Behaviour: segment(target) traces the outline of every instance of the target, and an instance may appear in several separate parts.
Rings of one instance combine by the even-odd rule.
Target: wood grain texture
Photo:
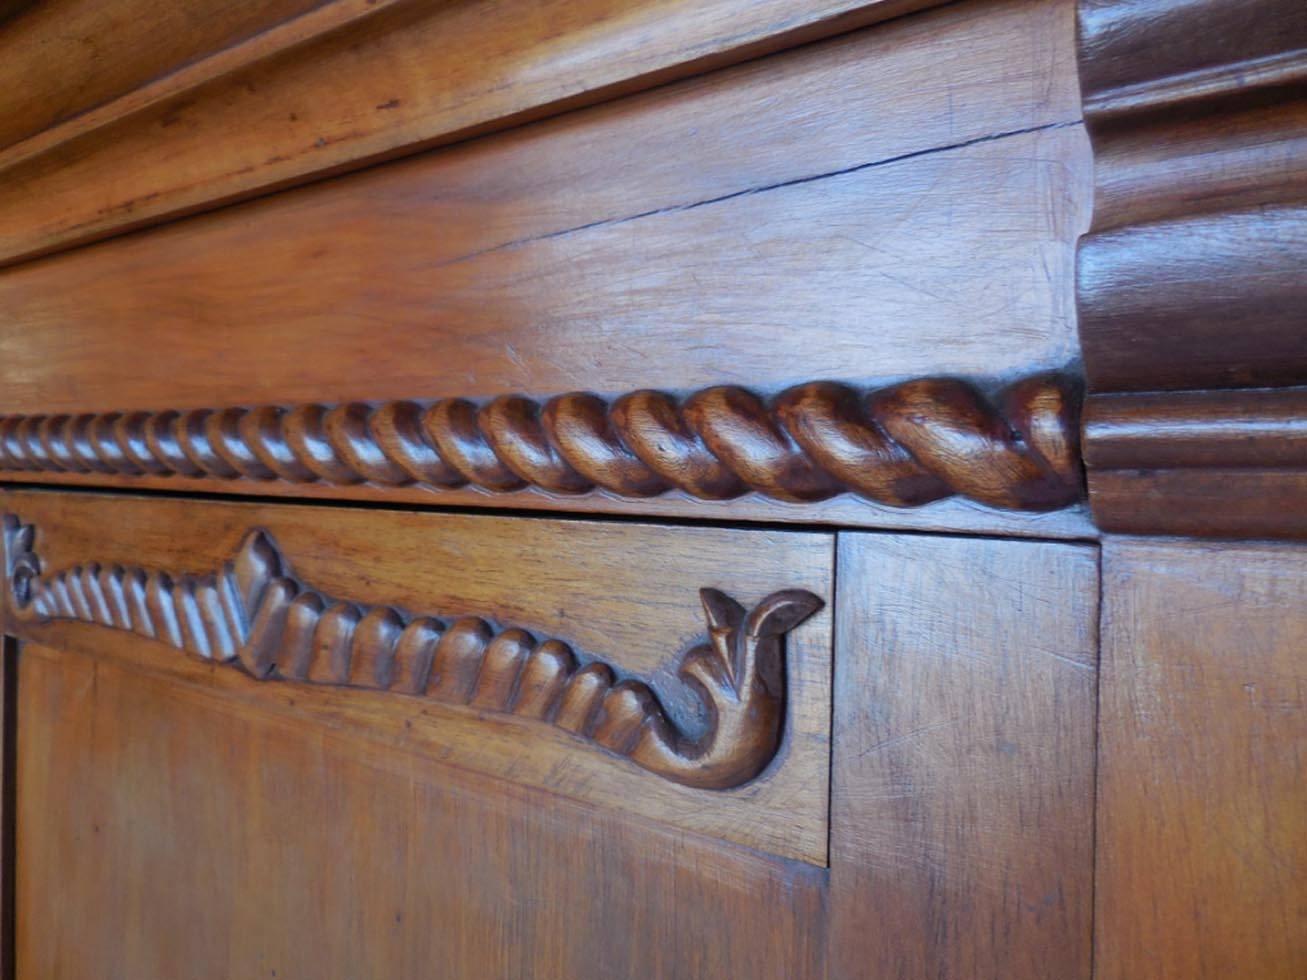
[[[29,976],[150,980],[276,977],[280,980],[356,980],[361,977],[537,978],[541,980],[606,980],[613,977],[750,977],[791,980],[822,977],[825,872],[614,813],[383,751],[338,729],[298,723],[100,658],[24,643],[20,665],[25,726],[20,748],[19,961]]]
[[[6,56],[5,81],[22,82],[25,99],[10,98],[3,104],[10,120],[8,142],[0,143],[0,172],[165,101],[170,100],[273,55],[408,0],[290,0],[286,3],[205,5],[181,3],[163,6],[140,0],[105,5],[76,0],[42,3],[40,13],[0,36],[0,51]],[[138,43],[142,37],[156,40],[166,27],[165,44]]]
[[[58,572],[95,560],[102,572],[118,566],[185,572],[223,568],[251,527],[263,528],[294,563],[294,575],[320,595],[349,599],[355,614],[368,607],[439,612],[443,621],[483,619],[500,631],[511,625],[534,637],[563,637],[575,650],[600,652],[619,677],[643,677],[676,728],[693,734],[711,729],[710,707],[678,673],[685,652],[703,643],[705,627],[699,589],[714,588],[751,607],[778,590],[801,589],[827,600],[833,595],[833,540],[826,534],[657,527],[349,509],[339,510],[37,492],[7,492],[4,506],[51,533],[39,543],[43,567]],[[402,697],[361,686],[262,683],[218,663],[178,656],[174,646],[80,621],[27,622],[11,612],[12,628],[23,638],[124,663],[212,697],[277,716],[284,724],[349,731],[404,760],[438,762],[816,864],[825,864],[830,712],[831,611],[818,612],[786,636],[784,721],[779,751],[761,776],[733,789],[706,791],[653,777],[629,758],[584,749],[569,731],[522,715],[493,710],[493,690],[462,705],[443,698]],[[475,653],[466,628],[457,630],[458,654]],[[329,675],[335,645],[315,661]],[[201,591],[192,587],[197,622]]]
[[[282,46],[258,45],[252,63],[230,58],[219,75],[196,70],[192,85],[141,106],[129,96],[121,114],[106,113],[101,125],[45,145],[34,156],[20,150],[0,181],[0,211],[8,216],[0,240],[0,259],[29,256],[413,150],[485,132],[848,30],[930,5],[936,0],[711,0],[669,0],[637,4],[624,0],[510,0],[506,2],[390,3],[376,12],[358,11],[350,0],[335,0],[345,13],[324,9],[321,33],[292,28]],[[147,33],[158,18],[139,17],[106,56],[88,58],[80,52],[110,44],[93,30],[96,21],[112,17],[97,8],[74,21],[62,45],[79,52],[63,85],[108,91],[134,76],[144,80],[152,61],[167,63],[171,45],[203,52],[222,32],[189,22],[165,44],[130,45],[130,35]],[[310,8],[313,0],[283,0],[282,8]],[[46,68],[33,73],[42,80],[55,73]],[[31,53],[14,58],[22,69]],[[19,132],[36,122],[23,119]]]
[[[1084,422],[1087,464],[1101,469],[1156,468],[1282,468],[1288,470],[1307,470],[1307,388],[1276,388],[1172,393],[1127,394],[1096,398]]]
[[[541,639],[516,626],[499,627],[478,615],[449,620],[324,596],[297,576],[271,536],[259,529],[246,532],[236,553],[216,571],[197,574],[87,561],[61,570],[45,569],[36,549],[36,528],[5,514],[3,530],[10,613],[19,623],[42,624],[57,620],[76,621],[131,632],[213,663],[239,665],[252,677],[368,689],[443,701],[550,723],[666,779],[701,789],[728,790],[756,778],[772,761],[781,745],[787,693],[784,635],[824,605],[822,599],[801,589],[774,592],[748,611],[718,589],[699,590],[710,636],[683,656],[675,671],[697,699],[701,723],[693,733],[679,728],[644,679],[618,677],[609,662],[579,654],[558,638]]]
[[[628,391],[634,383],[680,392],[730,382],[772,390],[815,378],[862,383],[938,374],[997,379],[1063,367],[1078,354],[1071,301],[1072,243],[1087,221],[1088,157],[1074,90],[1066,3],[955,7],[540,124],[0,272],[0,346],[6,358],[3,413],[93,412],[330,401]]]
[[[1069,3],[1009,0],[949,7],[489,138],[0,272],[0,343],[5,365],[0,407],[6,414],[121,413],[214,407],[436,398],[459,393],[480,404],[511,393],[536,399],[582,388],[613,400],[637,385],[681,393],[724,384],[747,385],[764,399],[815,377],[864,388],[941,375],[973,379],[989,392],[1030,374],[1064,369],[1078,354],[1070,299],[1071,243],[1087,221],[1088,160],[1075,91]],[[756,498],[707,507],[673,494],[636,504],[606,497],[519,496],[516,507],[783,521],[808,520],[1061,536],[1093,533],[1081,508],[1042,517],[1015,517],[948,500],[911,515],[841,499],[801,508]],[[296,494],[427,502],[425,490],[303,487]],[[495,503],[480,492],[447,491],[441,503],[485,507]],[[36,479],[93,485],[102,475],[37,475]],[[212,483],[178,477],[169,488],[204,492]]]
[[[531,489],[572,496],[601,489],[626,498],[656,497],[674,488],[705,500],[732,499],[750,492],[800,504],[850,493],[893,506],[918,506],[957,494],[993,507],[1041,512],[1068,506],[1082,499],[1077,385],[1063,376],[1025,378],[990,399],[956,379],[921,379],[869,393],[827,382],[804,383],[767,402],[746,389],[726,385],[703,390],[681,400],[661,391],[637,390],[610,402],[584,391],[555,397],[542,404],[519,395],[501,397],[479,406],[464,398],[329,406],[316,405],[94,415],[0,416],[0,468],[36,473],[69,472],[155,477],[165,489],[171,476],[214,477],[222,489],[239,492],[250,481],[280,481],[291,494],[295,484],[418,486],[438,490],[468,486],[498,494]]]
[[[830,976],[844,980],[993,977],[1009,980],[1086,980],[1090,974],[1093,835],[1097,551],[1092,546],[848,533],[840,535],[832,811]]]
[[[1105,530],[1220,535],[1299,535],[1307,498],[1285,497],[1290,486],[1305,484],[1301,460],[1294,475],[1264,472],[1263,458],[1297,456],[1294,448],[1276,446],[1284,431],[1268,432],[1259,413],[1218,389],[1254,389],[1307,384],[1307,338],[1301,328],[1301,311],[1307,304],[1302,268],[1307,253],[1307,8],[1295,0],[1191,0],[1186,3],[1080,0],[1080,60],[1085,116],[1094,146],[1096,187],[1093,226],[1080,245],[1078,264],[1080,331],[1089,390],[1090,495],[1096,520]],[[1099,395],[1175,391],[1146,397],[1155,425],[1136,417],[1130,459],[1118,466],[1119,445],[1100,452],[1093,443],[1106,430],[1092,421],[1120,405]],[[1191,438],[1177,437],[1176,420],[1188,412],[1187,426],[1221,427],[1225,447],[1237,440],[1246,447],[1224,460]],[[1239,470],[1221,502],[1211,497],[1230,470]],[[1190,497],[1207,498],[1200,521],[1184,502]],[[1277,493],[1260,495],[1258,487],[1274,484]]]
[[[1307,972],[1307,712],[1303,701],[1307,683],[1307,550],[1296,545],[1187,543],[1109,539],[1105,544],[1096,946],[1097,975],[1105,980],[1196,980],[1236,977],[1292,980]]]
[[[46,0],[6,23],[0,38],[0,150],[109,102],[201,58],[323,5],[326,0],[242,0],[219,4],[197,0],[163,3],[152,0],[123,0],[110,4],[85,0]]]

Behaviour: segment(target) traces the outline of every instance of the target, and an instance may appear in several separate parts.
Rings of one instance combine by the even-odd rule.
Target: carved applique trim
[[[3,529],[12,613],[23,623],[73,620],[131,632],[164,643],[199,658],[243,667],[254,678],[374,689],[433,699],[548,722],[673,782],[706,789],[729,789],[757,777],[773,759],[781,744],[786,698],[784,636],[824,604],[816,595],[798,589],[773,593],[748,611],[721,591],[701,589],[710,638],[684,655],[678,673],[702,702],[708,724],[694,737],[679,730],[646,682],[620,678],[608,663],[580,657],[564,642],[538,638],[520,628],[499,628],[480,618],[411,617],[387,606],[363,606],[323,595],[294,575],[271,537],[261,529],[248,532],[233,559],[216,572],[196,575],[90,563],[47,574],[33,549],[35,530],[7,514]]]
[[[636,391],[610,402],[593,394],[571,393],[541,403],[513,394],[479,405],[462,398],[365,404],[242,407],[177,411],[0,417],[0,469],[246,480],[423,486],[435,490],[472,486],[495,494],[533,488],[559,494],[579,494],[601,489],[624,498],[648,498],[676,489],[704,499],[732,499],[751,492],[790,502],[814,502],[848,492],[894,506],[916,506],[957,494],[997,508],[1039,511],[1069,506],[1084,496],[1078,449],[1078,400],[1070,380],[1045,375],[1014,384],[991,402],[967,382],[926,378],[868,392],[825,381],[792,388],[769,401],[739,387],[710,387],[682,400],[660,391]]]

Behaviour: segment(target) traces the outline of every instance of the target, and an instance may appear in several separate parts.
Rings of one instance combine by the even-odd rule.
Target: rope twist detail
[[[998,508],[1043,511],[1073,504],[1083,497],[1074,388],[1066,378],[1049,375],[1022,380],[989,401],[973,386],[955,379],[918,379],[866,393],[833,381],[802,384],[767,401],[742,387],[705,388],[682,400],[663,392],[641,389],[609,402],[589,392],[559,395],[541,404],[520,395],[505,395],[480,405],[464,398],[393,402],[173,411],[0,417],[0,468],[106,474],[399,486],[416,484],[445,490],[469,485],[497,494],[531,487],[571,496],[601,489],[622,497],[647,498],[678,489],[696,497],[720,501],[756,492],[781,501],[812,502],[849,492],[892,506],[917,506],[955,494]]]

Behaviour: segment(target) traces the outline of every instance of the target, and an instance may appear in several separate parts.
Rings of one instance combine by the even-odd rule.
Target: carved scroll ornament
[[[175,411],[0,417],[0,465],[2,469],[149,476],[422,486],[437,490],[472,486],[495,494],[533,488],[559,494],[579,494],[601,489],[623,498],[647,498],[677,489],[703,499],[731,499],[752,492],[795,503],[821,500],[849,492],[892,506],[916,506],[957,494],[997,508],[1040,511],[1072,505],[1083,497],[1077,441],[1078,403],[1072,382],[1058,376],[1040,376],[1012,385],[991,401],[965,381],[923,378],[868,393],[828,381],[792,387],[769,401],[739,387],[709,387],[683,400],[658,391],[635,391],[611,402],[589,393],[564,394],[541,404],[522,396],[503,396],[481,405],[459,397],[424,403],[409,401]]]
[[[818,597],[801,589],[772,593],[749,611],[716,589],[700,590],[709,629],[708,641],[683,655],[678,673],[704,706],[705,728],[693,736],[677,727],[647,683],[622,677],[606,662],[580,656],[558,639],[539,640],[525,629],[497,627],[480,618],[411,617],[387,606],[362,606],[323,595],[295,576],[266,531],[249,531],[233,559],[213,573],[195,575],[90,563],[47,574],[33,548],[35,530],[7,514],[3,523],[10,607],[19,622],[79,621],[129,632],[164,643],[202,659],[241,666],[254,678],[375,689],[443,701],[550,723],[671,781],[703,789],[727,789],[750,781],[768,766],[781,745],[786,699],[784,636],[823,605]]]

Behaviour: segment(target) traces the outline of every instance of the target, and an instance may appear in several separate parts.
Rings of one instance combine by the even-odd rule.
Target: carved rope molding
[[[558,494],[581,494],[600,488],[622,497],[646,498],[677,489],[703,499],[731,499],[753,491],[783,501],[816,502],[848,491],[893,506],[916,506],[955,494],[1001,509],[1048,510],[1074,504],[1084,496],[1078,446],[1078,397],[1071,379],[1048,374],[1023,380],[988,401],[975,387],[955,379],[920,379],[869,392],[830,382],[813,382],[789,389],[770,401],[740,387],[710,387],[682,400],[660,391],[638,390],[610,402],[590,393],[564,394],[541,404],[514,394],[479,405],[465,398],[365,404],[242,407],[173,411],[0,417],[0,468],[37,471],[358,484],[451,489],[470,485],[497,494],[531,487]]]
[[[701,589],[710,640],[684,654],[678,672],[706,709],[704,732],[692,736],[677,728],[647,683],[621,678],[606,662],[581,658],[560,639],[538,639],[522,628],[498,628],[475,616],[447,621],[429,616],[410,617],[388,606],[363,606],[323,595],[296,577],[266,531],[247,532],[234,558],[216,572],[197,575],[89,563],[46,575],[34,548],[35,529],[6,514],[3,532],[10,605],[19,622],[73,620],[121,630],[162,642],[201,659],[242,666],[252,677],[391,691],[550,723],[666,779],[695,788],[722,790],[748,783],[768,766],[781,745],[786,701],[785,635],[824,605],[820,598],[804,590],[776,591],[749,610],[718,590]]]

